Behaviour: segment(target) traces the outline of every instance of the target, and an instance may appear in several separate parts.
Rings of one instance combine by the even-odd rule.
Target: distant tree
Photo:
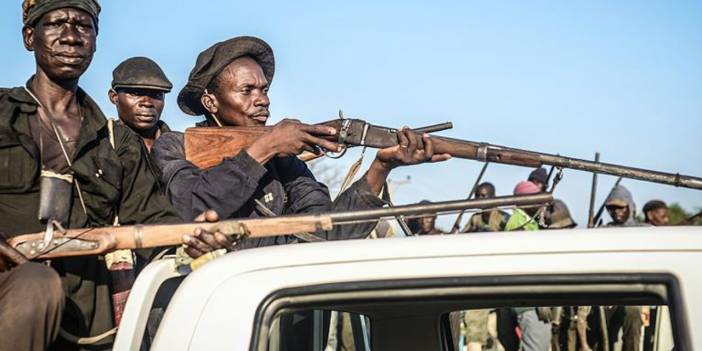
[[[342,172],[339,168],[328,162],[325,162],[325,158],[320,158],[306,163],[308,167],[318,181],[325,184],[333,193],[337,192],[343,180],[344,176]]]
[[[697,208],[694,213],[688,212],[677,203],[674,203],[668,206],[668,212],[671,225],[702,225],[702,216],[698,216],[691,221],[691,223],[683,223],[689,218],[699,213],[701,208]]]
[[[677,225],[681,223],[692,215],[689,213],[677,203],[674,203],[668,206],[668,213],[671,226],[672,225]]]

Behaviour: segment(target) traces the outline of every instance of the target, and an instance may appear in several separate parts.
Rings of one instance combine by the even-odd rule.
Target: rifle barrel
[[[540,205],[554,201],[552,194],[543,193],[532,195],[506,196],[484,199],[460,200],[449,201],[426,204],[417,204],[398,206],[390,208],[332,213],[329,214],[334,225],[340,225],[362,221],[366,221],[402,215],[406,216],[441,213],[471,209],[484,209],[508,206],[521,206]]]
[[[443,122],[445,123],[441,123],[423,127],[413,129],[414,132],[419,133],[431,133],[452,129],[454,125],[450,122]]]
[[[448,153],[455,157],[462,158],[531,167],[539,167],[547,165],[616,176],[676,186],[702,190],[702,178],[685,175],[662,172],[638,168],[598,162],[524,150],[443,137],[433,137],[435,153]]]

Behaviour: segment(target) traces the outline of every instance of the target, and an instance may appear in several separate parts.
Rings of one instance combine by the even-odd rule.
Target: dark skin
[[[250,57],[242,57],[233,61],[218,75],[218,91],[206,92],[201,98],[201,102],[211,116],[218,120],[225,126],[264,126],[269,116],[268,82],[259,64]],[[275,125],[245,150],[257,162],[263,165],[276,156],[293,156],[305,151],[316,152],[317,146],[332,151],[339,151],[340,145],[323,139],[323,137],[336,135],[337,131],[330,127],[305,124],[293,119],[285,119]],[[398,134],[398,145],[393,147],[380,150],[364,177],[370,188],[376,194],[380,192],[391,170],[400,166],[443,161],[451,157],[447,154],[434,154],[432,142],[428,134],[418,135],[405,127]],[[232,242],[230,237],[201,231],[193,236],[183,237],[187,245],[186,252],[193,257],[198,257],[204,253],[221,248],[231,248]]]
[[[436,220],[436,216],[424,216],[426,217],[422,217],[418,218],[418,222],[420,227],[420,231],[418,234],[422,235],[435,234],[440,234],[440,232],[436,229],[435,224]]]
[[[628,206],[622,206],[610,205],[605,207],[606,208],[610,216],[615,224],[623,224],[629,219],[630,215],[630,211]]]
[[[126,125],[142,137],[145,145],[149,151],[157,138],[161,135],[157,125],[164,107],[165,92],[160,90],[131,88],[122,88],[116,90],[111,90],[107,93],[110,100],[117,108],[119,119]]]
[[[480,185],[476,191],[476,198],[478,199],[482,199],[493,198],[495,195],[491,188],[487,186],[484,186],[480,187]],[[484,222],[488,224],[490,217],[490,211],[483,211],[481,215]]]
[[[655,226],[664,226],[669,225],[669,217],[667,208],[659,208],[654,210],[648,211],[645,214],[647,222]]]
[[[82,119],[80,108],[76,96],[80,76],[86,71],[92,60],[95,51],[97,33],[92,17],[84,11],[72,8],[56,9],[47,13],[32,27],[27,26],[23,28],[23,40],[26,49],[34,52],[36,67],[35,77],[29,87],[40,102],[43,108],[39,108],[39,114],[46,122],[50,116],[63,133],[64,137],[75,139],[79,138]]]

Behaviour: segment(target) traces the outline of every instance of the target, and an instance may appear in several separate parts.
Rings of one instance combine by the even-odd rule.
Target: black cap
[[[652,211],[663,208],[667,208],[667,206],[665,202],[661,200],[651,200],[644,205],[643,210],[644,214],[647,212]]]
[[[111,85],[113,89],[126,88],[137,88],[158,90],[166,92],[170,92],[173,86],[157,63],[150,59],[145,57],[132,57],[119,64],[113,71],[113,79]]]
[[[531,172],[528,178],[529,181],[534,180],[538,181],[543,184],[546,184],[548,175],[546,174],[548,173],[546,169],[542,167]]]
[[[237,58],[248,56],[255,60],[260,65],[269,85],[272,81],[275,69],[275,63],[272,48],[264,41],[256,37],[242,36],[217,43],[199,54],[195,65],[190,74],[188,82],[178,95],[178,104],[182,111],[193,116],[202,115],[207,113],[199,100],[209,84],[225,67]]]

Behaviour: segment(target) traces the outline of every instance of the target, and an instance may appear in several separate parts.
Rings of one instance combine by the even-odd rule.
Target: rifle
[[[238,239],[285,235],[302,232],[313,232],[319,230],[331,230],[332,226],[376,221],[397,216],[421,216],[431,213],[446,213],[457,210],[496,208],[508,206],[540,206],[553,200],[551,194],[535,194],[537,195],[495,197],[490,199],[446,201],[428,204],[417,204],[375,209],[312,215],[295,215],[270,218],[241,219],[227,220],[216,223],[195,223],[160,225],[142,225],[64,230],[54,234],[53,240],[44,247],[44,233],[23,234],[9,239],[8,244],[29,259],[49,259],[63,257],[94,255],[102,255],[118,249],[137,249],[181,245],[183,234],[190,234],[198,227],[210,232],[219,231],[224,234],[234,236]]]
[[[702,178],[597,162],[482,143],[452,138],[433,136],[434,152],[440,154],[445,153],[457,158],[476,160],[484,162],[500,163],[535,168],[545,165],[591,172],[702,190]],[[271,127],[196,127],[185,130],[185,158],[200,168],[207,168],[217,165],[226,157],[234,156],[247,147]],[[338,134],[324,137],[329,140],[338,143],[345,147],[356,146],[365,146],[375,148],[383,148],[395,146],[398,142],[396,129],[372,125],[360,119],[335,119],[321,124],[335,128]]]

